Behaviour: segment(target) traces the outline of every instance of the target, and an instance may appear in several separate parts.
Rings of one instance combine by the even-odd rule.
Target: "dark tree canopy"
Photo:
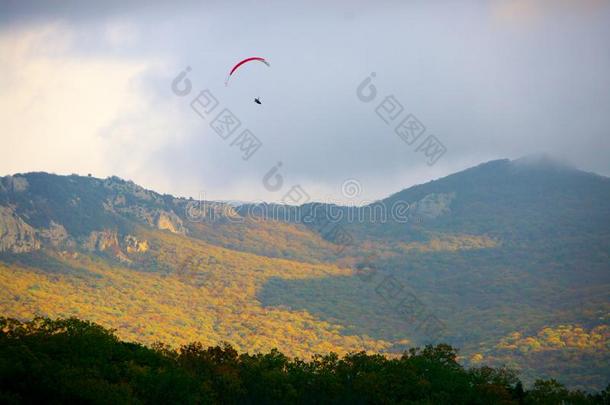
[[[610,389],[594,395],[567,389],[555,380],[538,380],[530,390],[525,390],[517,375],[509,369],[484,367],[466,369],[457,362],[457,350],[446,344],[409,349],[399,358],[390,359],[380,355],[352,353],[340,358],[334,353],[314,356],[311,360],[291,359],[276,350],[263,354],[240,354],[228,344],[207,348],[198,343],[189,344],[176,351],[161,343],[149,348],[143,345],[119,341],[113,332],[93,323],[72,318],[54,320],[39,318],[23,323],[14,319],[0,318],[0,403],[132,403],[187,404],[196,403],[283,404],[287,403],[320,404],[328,403],[371,404],[411,403],[416,404],[610,404]]]

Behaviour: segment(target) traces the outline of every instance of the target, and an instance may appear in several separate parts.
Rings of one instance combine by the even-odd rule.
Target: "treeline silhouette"
[[[569,390],[554,380],[538,380],[531,389],[525,391],[516,373],[508,369],[484,367],[466,369],[458,363],[456,349],[444,344],[411,349],[398,358],[390,359],[380,355],[369,355],[363,352],[350,354],[340,359],[336,354],[316,355],[310,360],[291,359],[276,350],[263,354],[239,354],[228,344],[207,348],[198,343],[189,344],[176,351],[163,344],[147,347],[139,344],[120,341],[112,331],[93,323],[72,318],[55,320],[39,318],[26,322],[0,317],[0,403],[14,404],[29,403],[113,403],[188,404],[207,403],[230,404],[323,404],[327,403],[380,404],[610,404],[610,385],[602,392],[595,394]]]

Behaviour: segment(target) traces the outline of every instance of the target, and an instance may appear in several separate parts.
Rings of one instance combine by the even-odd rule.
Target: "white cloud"
[[[142,88],[140,78],[159,67],[159,62],[154,60],[117,58],[92,54],[84,56],[73,51],[77,37],[76,32],[61,24],[50,24],[43,27],[4,32],[0,38],[0,54],[3,61],[0,70],[3,83],[0,92],[0,118],[2,133],[2,158],[0,162],[0,173],[38,170],[62,173],[93,173],[98,176],[117,174],[128,177],[137,175],[152,152],[168,142],[179,122],[171,119],[172,106],[158,104]],[[125,31],[124,25],[114,29],[108,25],[109,39]]]

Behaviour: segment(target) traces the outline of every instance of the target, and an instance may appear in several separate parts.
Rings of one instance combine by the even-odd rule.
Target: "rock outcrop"
[[[427,195],[422,199],[410,205],[415,215],[426,219],[433,219],[449,213],[451,203],[455,197],[455,193],[433,193]]]
[[[0,206],[0,252],[23,253],[35,250],[40,249],[40,243],[36,237],[36,230],[21,219],[11,207]]]
[[[26,178],[22,176],[18,175],[12,176],[11,175],[0,178],[0,189],[2,189],[11,192],[23,192],[27,190],[29,186],[29,184]]]
[[[103,252],[111,248],[119,249],[118,235],[116,231],[105,230],[101,231],[94,231],[90,233],[88,238],[83,244],[83,246],[86,250]]]
[[[184,227],[182,219],[173,212],[162,211],[158,211],[156,216],[155,225],[158,229],[163,230],[168,230],[173,233],[182,234],[186,234],[186,228]]]
[[[139,240],[134,236],[130,235],[126,235],[124,238],[124,242],[127,253],[144,253],[149,250],[149,246],[148,241],[144,240],[143,241]]]
[[[64,226],[53,221],[51,221],[48,229],[43,229],[38,232],[39,237],[45,242],[49,244],[54,247],[58,247],[63,245],[69,242],[69,235]]]

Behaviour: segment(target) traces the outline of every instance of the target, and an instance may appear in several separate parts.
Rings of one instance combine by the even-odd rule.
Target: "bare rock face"
[[[102,252],[107,250],[111,248],[115,249],[119,249],[118,235],[116,231],[105,230],[103,231],[95,231],[91,232],[87,240],[83,244],[84,248],[90,251],[98,251]]]
[[[127,253],[144,253],[149,250],[149,246],[148,241],[144,240],[143,241],[139,240],[134,236],[130,235],[126,235],[124,238],[124,243]]]
[[[103,186],[108,189],[116,192],[120,194],[129,194],[135,197],[140,200],[150,202],[162,202],[162,199],[155,193],[151,191],[147,190],[131,181],[125,181],[113,176],[108,178],[103,181]]]
[[[90,251],[101,252],[106,252],[120,261],[128,264],[132,262],[121,250],[119,243],[119,237],[117,231],[106,230],[101,231],[92,231],[87,239],[84,243],[84,248]]]
[[[126,204],[126,199],[124,195],[120,194],[121,195],[116,196],[113,202],[113,205],[118,206],[125,206]]]
[[[22,192],[26,191],[29,186],[29,184],[26,178],[18,175],[14,176],[6,176],[0,179],[0,188],[11,192]]]
[[[132,259],[127,254],[140,253],[146,253],[149,249],[148,241],[144,240],[138,240],[135,236],[129,235],[122,237],[115,231],[107,230],[91,232],[87,239],[83,244],[84,248],[92,252],[105,252],[121,262],[128,265],[133,263]]]
[[[416,215],[424,218],[433,219],[449,213],[451,203],[455,197],[455,193],[433,193],[427,195],[422,199],[410,205]]]
[[[168,230],[173,233],[182,234],[182,235],[186,234],[186,230],[180,217],[179,217],[173,212],[162,211],[158,211],[155,221],[155,225],[158,229],[163,230]]]
[[[40,230],[39,233],[40,238],[45,242],[55,247],[61,246],[69,242],[69,235],[65,228],[61,224],[51,221],[49,228]]]
[[[0,206],[0,252],[23,253],[35,250],[40,249],[40,243],[36,238],[36,230],[23,221],[10,207]],[[24,183],[20,183],[22,187]]]

